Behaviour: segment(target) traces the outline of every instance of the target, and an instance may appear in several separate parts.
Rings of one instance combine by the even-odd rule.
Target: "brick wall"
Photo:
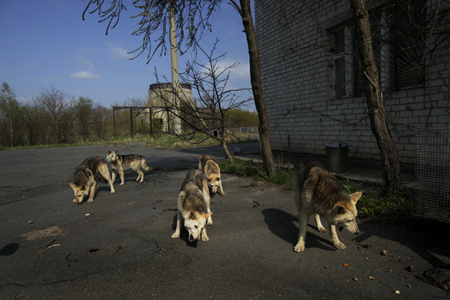
[[[332,92],[332,58],[330,50],[330,36],[328,29],[350,19],[350,7],[347,1],[330,1],[326,0],[310,1],[274,1],[262,0],[255,2],[255,21],[261,61],[261,71],[263,91],[270,122],[271,145],[273,150],[288,150],[288,136],[290,140],[291,151],[318,154],[325,154],[324,147],[329,143],[338,141],[348,143],[350,150],[349,157],[380,159],[378,147],[374,136],[371,131],[366,102],[364,97],[353,97],[334,99]],[[415,141],[417,130],[428,127],[442,127],[450,125],[450,94],[449,90],[450,78],[449,42],[442,44],[432,57],[428,57],[426,85],[420,88],[384,93],[384,97],[391,133],[395,140],[401,161],[405,163],[414,163]],[[380,2],[373,0],[372,7]]]

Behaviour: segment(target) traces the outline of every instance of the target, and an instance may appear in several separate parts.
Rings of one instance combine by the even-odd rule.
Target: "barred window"
[[[391,2],[380,9],[370,11],[370,19],[372,39],[372,46],[378,70],[381,87],[383,91],[394,91],[418,86],[425,83],[424,36],[426,9],[425,0],[399,0]],[[364,95],[363,72],[356,54],[358,47],[354,26],[349,23],[336,29],[331,32],[331,47],[333,63],[333,97],[338,98],[353,96],[359,96]]]

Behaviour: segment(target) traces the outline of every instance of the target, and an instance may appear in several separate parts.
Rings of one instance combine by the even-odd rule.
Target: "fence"
[[[418,195],[416,211],[421,216],[428,218],[446,222],[450,222],[450,128],[444,128],[442,129],[424,130],[419,132],[418,136],[416,156],[416,171],[417,191]]]
[[[225,133],[245,134],[258,134],[258,127],[241,127],[239,128],[227,128],[225,129]]]

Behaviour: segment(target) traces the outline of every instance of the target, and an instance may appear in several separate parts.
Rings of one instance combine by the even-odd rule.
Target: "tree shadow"
[[[450,236],[450,224],[424,219],[414,219],[401,224],[394,225],[368,221],[358,224],[362,233],[353,239],[358,243],[363,243],[373,237],[377,237],[382,239],[391,240],[409,248],[426,261],[435,267],[441,267],[446,266],[446,262],[437,257],[436,254],[450,258],[450,241],[447,236]]]
[[[17,251],[20,246],[20,244],[16,243],[12,243],[5,245],[0,251],[0,256],[9,256],[13,254]]]

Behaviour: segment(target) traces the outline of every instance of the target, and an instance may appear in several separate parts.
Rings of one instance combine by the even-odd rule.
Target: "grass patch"
[[[234,165],[232,165],[227,161],[223,161],[219,163],[222,172],[231,173],[236,174],[241,177],[251,178],[253,180],[263,180],[280,185],[286,186],[287,188],[292,190],[292,170],[280,167],[281,166],[277,167],[277,174],[268,176],[264,169],[263,163],[259,161],[246,159],[241,159],[234,157]]]
[[[205,135],[201,133],[196,133],[192,140],[188,141],[185,141],[175,136],[162,133],[160,134],[149,135],[141,134],[136,134],[132,137],[128,135],[119,135],[107,140],[99,141],[88,141],[80,143],[64,144],[35,145],[29,146],[5,147],[0,147],[0,151],[22,150],[29,149],[54,148],[61,147],[72,147],[92,145],[107,146],[111,146],[122,145],[130,143],[143,143],[148,146],[154,146],[166,149],[182,149],[198,147],[206,147],[220,145],[220,142],[211,138],[206,139]],[[253,139],[246,136],[230,136],[232,135],[226,137],[227,144],[240,143],[245,143],[257,141],[256,139]]]

